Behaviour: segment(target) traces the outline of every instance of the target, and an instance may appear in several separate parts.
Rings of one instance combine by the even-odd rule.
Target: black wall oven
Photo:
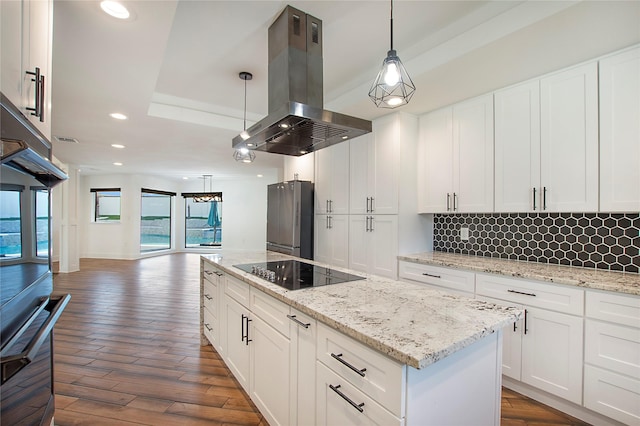
[[[51,188],[67,176],[51,162],[51,143],[0,93],[1,116],[0,179],[0,425],[50,425],[54,412],[53,366],[53,328],[70,298],[69,294],[54,295],[51,266]]]

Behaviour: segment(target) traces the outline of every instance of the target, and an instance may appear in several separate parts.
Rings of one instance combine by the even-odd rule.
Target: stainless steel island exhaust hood
[[[288,5],[281,14],[269,28],[268,36],[269,60],[268,81],[269,115],[233,139],[232,146],[237,149],[245,147],[249,149],[287,155],[298,156],[371,132],[372,126],[370,121],[329,111],[323,109],[322,21]]]

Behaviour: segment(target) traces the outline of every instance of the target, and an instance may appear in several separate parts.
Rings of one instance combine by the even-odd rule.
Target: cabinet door
[[[287,425],[291,423],[289,418],[291,398],[290,351],[290,340],[279,333],[268,324],[256,316],[251,323],[251,340],[250,344],[252,365],[251,372],[251,398],[270,425]]]
[[[302,425],[311,425],[315,423],[316,381],[316,347],[317,325],[315,320],[292,307],[291,315],[296,321],[292,322],[291,343],[291,357],[290,374],[294,380],[292,394],[298,404],[291,404],[291,424]]]
[[[399,182],[399,150],[402,131],[400,118],[398,113],[376,120],[373,125],[373,143],[369,147],[369,179],[370,213],[379,214],[398,214]]]
[[[325,263],[332,264],[332,243],[331,238],[332,234],[329,227],[329,219],[328,215],[315,215],[314,228],[315,228],[314,251],[314,260]]]
[[[0,4],[0,45],[1,49],[0,68],[0,74],[1,82],[0,90],[12,103],[18,107],[23,106],[22,91],[23,76],[22,71],[23,67],[22,60],[22,34],[23,30],[22,15],[22,2],[18,1],[2,1]]]
[[[375,275],[397,279],[398,233],[398,224],[397,215],[372,215],[370,221],[369,241],[366,248],[370,251],[368,272]]]
[[[540,210],[541,206],[536,197],[540,186],[540,104],[539,81],[535,80],[494,93],[495,113],[495,212],[526,212]]]
[[[331,214],[349,214],[349,185],[345,184],[349,181],[349,143],[342,142],[325,149],[331,149],[331,185],[330,210]]]
[[[24,71],[34,71],[37,66],[44,77],[44,92],[42,109],[43,122],[38,117],[32,116],[30,112],[21,108],[25,114],[47,138],[51,139],[50,113],[51,101],[51,60],[53,1],[34,0],[32,1],[23,1],[23,24],[27,32],[23,32],[24,41],[23,45],[23,80],[23,104],[25,108],[35,106],[36,90],[36,83],[31,81],[33,76],[26,74]]]
[[[349,268],[358,271],[367,272],[369,267],[369,223],[371,215],[349,215],[349,240],[348,244],[349,250]]]
[[[314,204],[316,214],[327,214],[329,205],[328,203],[331,196],[331,157],[332,159],[330,148],[327,148],[314,152],[315,162],[315,167]]]
[[[349,215],[316,215],[315,226],[316,230],[315,237],[315,248],[314,257],[317,261],[345,268],[349,267],[349,220]]]
[[[350,162],[349,173],[350,177],[349,181],[350,187],[350,214],[365,214],[369,213],[371,196],[369,184],[369,167],[373,151],[370,146],[374,143],[373,133],[369,133],[349,141],[350,149]]]
[[[502,373],[502,374],[515,380],[521,381],[522,355],[522,342],[524,322],[524,318],[517,322],[504,328],[503,333]],[[477,299],[500,305],[513,306],[523,310],[523,306],[503,301],[482,296],[478,296]]]
[[[446,108],[421,116],[419,120],[419,154],[417,159],[418,181],[418,203],[419,213],[445,213],[450,211],[453,188],[453,150],[452,127],[452,108]]]
[[[526,322],[522,344],[522,381],[531,385],[580,405],[582,401],[583,332],[583,318],[534,308],[526,308]]]
[[[593,62],[585,65],[567,70],[541,79],[541,176],[543,207],[552,212],[594,212],[598,210],[598,94],[597,63]]]
[[[249,347],[243,338],[247,331],[247,321],[245,318],[248,314],[248,310],[226,294],[224,301],[224,314],[226,329],[226,353],[225,362],[235,377],[242,386],[246,392],[250,392],[249,382],[250,378],[250,352]]]
[[[494,169],[493,130],[493,95],[486,95],[457,104],[453,108],[453,178],[454,197],[451,208],[457,212],[493,212]]]
[[[638,212],[640,208],[640,47],[632,49],[600,61],[600,176],[600,211],[609,212]]]

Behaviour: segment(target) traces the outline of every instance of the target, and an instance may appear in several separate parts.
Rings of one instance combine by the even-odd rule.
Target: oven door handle
[[[0,356],[1,380],[1,384],[3,384],[34,360],[42,344],[43,344],[65,308],[71,297],[69,294],[59,296],[54,299],[44,299],[36,310],[16,334],[8,343],[2,352],[8,352],[39,314],[45,309],[51,312],[50,316],[42,325],[34,337],[25,348],[23,352],[10,356]]]

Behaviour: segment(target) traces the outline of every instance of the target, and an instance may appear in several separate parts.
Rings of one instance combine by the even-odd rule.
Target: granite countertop
[[[285,255],[269,252],[222,251],[218,254],[201,256],[204,260],[212,263],[229,274],[269,294],[285,303],[404,364],[417,368],[423,368],[445,357],[518,320],[524,311],[430,289],[423,286],[364,274],[343,268],[331,268],[362,276],[367,279],[326,286],[290,291],[234,267],[232,265],[292,258]],[[331,267],[322,263],[301,259],[306,262]]]
[[[479,272],[503,275],[594,289],[610,291],[634,295],[640,295],[640,274],[608,271],[586,268],[512,260],[439,252],[427,252],[400,256],[397,260],[432,265],[459,268]]]

